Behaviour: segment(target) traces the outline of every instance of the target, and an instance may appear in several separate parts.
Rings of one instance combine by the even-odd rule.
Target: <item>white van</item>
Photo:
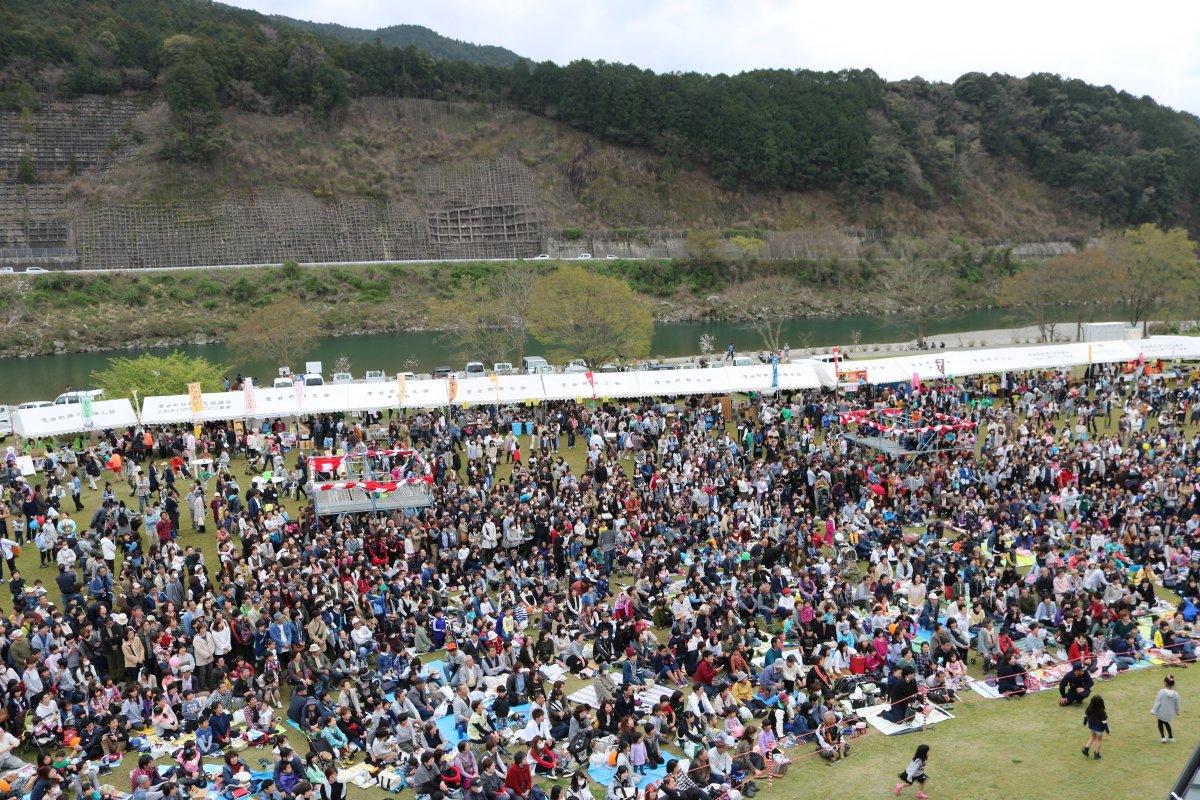
[[[6,438],[13,433],[11,410],[8,405],[0,405],[0,439]]]
[[[486,368],[483,362],[476,361],[472,361],[465,364],[464,377],[481,377],[486,375]]]
[[[382,370],[367,370],[365,373],[365,382],[370,383],[386,382],[386,373]]]
[[[736,356],[733,360],[733,366],[752,366],[756,363],[755,359],[749,356]]]
[[[526,356],[521,359],[522,371],[525,374],[538,374],[543,372],[542,368],[549,366],[547,361],[544,357],[538,356]]]
[[[493,365],[493,372],[497,375],[510,375],[514,374],[514,369],[511,362],[495,362]]]
[[[350,383],[354,382],[354,378],[351,372],[335,372],[331,378],[331,383],[336,384]]]
[[[325,384],[325,382],[322,376],[318,374],[304,374],[304,382],[306,386],[321,386]]]
[[[53,403],[57,405],[68,404],[78,404],[83,397],[88,396],[95,402],[103,399],[104,395],[104,390],[98,389],[93,390],[84,390],[67,392],[59,395]]]

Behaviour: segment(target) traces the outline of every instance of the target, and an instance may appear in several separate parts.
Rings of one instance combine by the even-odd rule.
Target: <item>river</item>
[[[276,365],[261,361],[237,364],[222,343],[159,349],[62,354],[0,360],[0,402],[13,403],[42,399],[52,400],[69,385],[78,388],[88,386],[91,372],[104,368],[109,357],[150,352],[165,354],[174,349],[233,366],[236,371],[255,376],[260,383],[274,377]],[[307,359],[322,361],[326,380],[340,355],[349,357],[352,372],[359,378],[366,369],[385,369],[389,374],[405,369],[423,373],[443,365],[461,368],[463,360],[432,331],[325,338],[318,340]],[[903,317],[883,314],[791,319],[784,323],[783,340],[794,348],[851,344],[855,330],[863,344],[902,341],[913,337]],[[654,357],[674,357],[698,353],[701,334],[710,333],[715,341],[715,350],[722,351],[732,341],[738,350],[755,351],[762,348],[761,338],[746,324],[722,322],[657,323],[653,335],[651,352]],[[937,319],[930,327],[931,335],[1016,327],[1030,322],[1019,313],[995,309],[979,309],[948,314]],[[531,341],[526,354],[537,354],[545,349]],[[1118,319],[1119,313],[1100,313],[1096,319]],[[1072,311],[1063,309],[1062,320],[1071,319]],[[292,364],[293,369],[303,368],[304,364]]]

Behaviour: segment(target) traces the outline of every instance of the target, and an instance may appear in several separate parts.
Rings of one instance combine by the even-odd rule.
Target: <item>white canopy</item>
[[[191,410],[190,397],[186,394],[148,397],[144,400],[141,413],[141,422],[145,425],[155,425],[225,420],[243,418],[245,414],[244,392],[239,392],[202,393],[202,410],[194,415]]]
[[[644,396],[656,397],[698,394],[725,394],[732,391],[728,370],[722,366],[695,369],[643,371],[637,373],[639,385]]]
[[[538,399],[552,400],[638,397],[644,394],[638,379],[638,372],[592,372],[592,381],[588,381],[587,372],[542,375],[543,397]]]
[[[1108,363],[1134,361],[1143,355],[1146,359],[1163,358],[1200,358],[1200,340],[1189,337],[1151,337],[1143,340],[1107,340],[1088,343],[1072,343],[945,352],[933,351],[907,356],[844,362],[838,367],[842,380],[855,371],[865,371],[870,384],[909,382],[915,373],[921,380],[1058,368],[1094,363]]]
[[[478,405],[512,403],[519,403],[531,400],[540,402],[546,398],[541,375],[497,375],[460,379],[457,383],[457,390],[452,403],[459,405]]]
[[[17,410],[13,415],[13,428],[17,435],[25,439],[51,437],[93,430],[105,430],[135,425],[137,421],[132,405],[127,399],[93,401],[91,419],[84,422],[81,404],[61,404]]]
[[[1163,359],[1171,360],[1180,359],[1192,360],[1200,358],[1200,337],[1182,336],[1156,336],[1142,340],[1125,342],[1132,348],[1148,360]]]
[[[833,365],[806,359],[778,365],[777,375],[770,364],[683,369],[644,370],[612,373],[582,373],[491,376],[457,379],[453,404],[480,405],[575,399],[651,397],[806,389],[835,385]],[[874,384],[909,382],[914,373],[922,380],[1064,367],[1086,364],[1158,359],[1200,359],[1200,337],[1162,336],[1139,340],[1116,340],[960,351],[931,351],[890,358],[844,361],[839,366],[839,379],[851,382],[856,372],[865,372],[867,381]],[[148,425],[245,418],[261,418],[393,408],[437,408],[451,404],[448,379],[408,379],[402,403],[396,381],[303,386],[298,401],[296,388],[253,388],[253,409],[248,409],[244,392],[205,393],[201,412],[193,416],[187,394],[145,398],[141,422]],[[105,422],[98,411],[112,401],[96,402],[95,428],[135,424],[114,411],[106,412],[112,421]],[[78,417],[78,406],[55,406],[52,416],[73,412]],[[19,434],[21,427],[19,411],[14,422]]]

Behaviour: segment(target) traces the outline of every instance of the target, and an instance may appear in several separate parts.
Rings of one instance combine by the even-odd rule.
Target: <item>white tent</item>
[[[156,425],[227,420],[245,417],[244,392],[202,393],[202,410],[197,414],[192,413],[189,395],[150,396],[144,399],[140,417],[143,425]]]
[[[397,407],[398,386],[395,380],[382,382],[366,383],[353,383],[344,385],[347,391],[346,410],[351,411],[376,411]]]
[[[136,425],[137,421],[132,405],[127,399],[93,401],[91,420],[84,421],[81,404],[61,404],[17,410],[13,415],[13,428],[18,436],[27,439],[51,437],[93,430],[105,430]]]
[[[406,390],[401,406],[407,408],[436,408],[448,405],[448,379],[428,379],[424,380],[406,380]]]
[[[1154,336],[1147,339],[1124,342],[1131,347],[1131,349],[1144,356],[1146,360],[1162,359],[1173,360],[1177,359],[1188,360],[1200,359],[1200,337],[1182,336]]]
[[[806,359],[788,363],[780,363],[776,368],[769,364],[725,367],[731,391],[753,392],[768,392],[774,389],[791,390],[814,388],[832,385],[832,369],[823,369],[824,365],[811,360]]]
[[[480,405],[514,403],[521,403],[529,401],[540,402],[546,398],[541,375],[499,375],[459,379],[453,403],[459,405]]]
[[[659,370],[647,370],[636,373],[639,385],[644,395],[654,397],[706,394],[724,394],[731,391],[730,377],[726,368],[721,366],[707,368]]]
[[[643,397],[643,393],[636,372],[593,372],[591,383],[587,377],[587,373],[549,374],[541,376],[546,400]]]

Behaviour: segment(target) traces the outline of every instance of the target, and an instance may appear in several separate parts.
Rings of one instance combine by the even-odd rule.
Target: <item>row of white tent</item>
[[[836,371],[833,364],[804,359],[778,365],[716,366],[700,369],[643,370],[611,373],[489,376],[452,381],[445,379],[405,380],[402,391],[400,381],[278,388],[254,387],[250,390],[201,394],[201,410],[195,414],[188,394],[145,397],[139,415],[126,398],[93,402],[91,420],[84,420],[81,404],[59,405],[18,410],[13,416],[14,431],[23,438],[45,438],[92,430],[240,419],[264,419],[395,408],[436,408],[451,405],[511,404],[572,399],[612,399],[798,390],[860,383],[885,384],[1075,366],[1084,364],[1163,360],[1200,359],[1200,337],[1156,336],[1145,339],[956,351],[927,351],[916,355],[841,362]]]

